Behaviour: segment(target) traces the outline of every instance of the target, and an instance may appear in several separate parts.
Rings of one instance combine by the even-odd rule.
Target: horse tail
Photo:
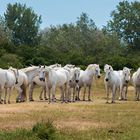
[[[27,80],[25,79],[22,85],[21,84],[22,94],[23,101],[26,101],[27,99],[26,91],[28,84]]]

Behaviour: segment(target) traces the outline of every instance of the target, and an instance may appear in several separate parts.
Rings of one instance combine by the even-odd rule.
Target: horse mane
[[[33,70],[38,67],[36,66],[31,66],[27,67],[19,70],[22,70],[24,72],[28,72]]]
[[[96,67],[98,65],[96,64],[89,64],[86,69],[86,70],[90,70]]]
[[[138,68],[137,73],[137,75],[140,75],[140,68]]]

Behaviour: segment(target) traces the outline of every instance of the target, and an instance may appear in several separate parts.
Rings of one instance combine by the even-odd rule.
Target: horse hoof
[[[43,100],[43,98],[40,98],[40,100]]]
[[[88,99],[88,101],[93,101],[90,99]]]
[[[6,104],[6,101],[4,101],[4,104]]]
[[[85,101],[85,99],[82,100]],[[78,101],[79,101],[79,100],[78,99]]]
[[[45,100],[48,100],[48,98],[45,98]]]
[[[109,104],[108,100],[106,103],[107,104]]]
[[[29,99],[30,102],[35,101],[33,99]]]
[[[3,104],[1,100],[0,103],[1,104]]]
[[[110,102],[113,104],[116,102],[114,101]]]
[[[10,101],[8,101],[8,104],[10,104]]]

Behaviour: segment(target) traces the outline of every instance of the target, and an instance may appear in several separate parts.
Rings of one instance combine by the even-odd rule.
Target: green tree
[[[14,3],[16,4],[9,4],[7,5],[7,9],[5,13],[4,12],[5,20],[6,24],[8,28],[12,31],[13,39],[12,38],[13,43],[17,45],[21,45],[21,44],[33,46],[38,44],[40,39],[39,31],[39,27],[41,23],[41,16],[38,16],[31,8],[27,8],[25,4],[23,5],[19,3]]]
[[[0,45],[4,43],[10,42],[12,38],[12,32],[8,29],[10,28],[6,27],[5,21],[1,15],[0,18]]]
[[[122,40],[127,43],[127,45],[135,49],[140,49],[140,2],[136,1],[130,3],[127,1],[123,1],[118,4],[120,5],[117,5],[116,10],[112,11],[111,15],[112,17],[112,21],[111,19],[108,23],[109,30],[117,33],[121,40],[122,42]]]

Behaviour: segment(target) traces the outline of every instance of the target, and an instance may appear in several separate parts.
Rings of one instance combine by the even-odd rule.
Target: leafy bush
[[[52,121],[48,120],[47,122],[43,122],[43,121],[38,123],[34,125],[32,129],[33,133],[35,133],[35,135],[38,135],[36,136],[42,140],[54,140],[55,138],[56,129],[53,125]]]

